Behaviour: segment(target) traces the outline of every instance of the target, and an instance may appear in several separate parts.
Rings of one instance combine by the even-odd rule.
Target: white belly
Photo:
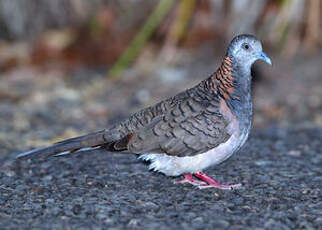
[[[151,161],[149,168],[155,171],[157,171],[169,176],[176,176],[187,173],[194,173],[199,172],[205,169],[210,166],[219,164],[228,158],[246,141],[248,134],[240,136],[237,130],[226,142],[221,144],[215,148],[208,151],[194,156],[182,157],[171,156],[164,154],[143,154],[138,158]]]

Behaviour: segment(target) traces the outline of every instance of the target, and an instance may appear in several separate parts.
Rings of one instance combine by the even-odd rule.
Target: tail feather
[[[28,151],[21,153],[16,157],[17,159],[34,157],[40,155],[44,157],[47,157],[61,153],[70,153],[86,147],[96,147],[102,145],[108,144],[108,142],[105,138],[104,136],[106,133],[105,129],[100,131],[96,132],[82,136],[69,139],[59,142],[47,147],[39,148]]]

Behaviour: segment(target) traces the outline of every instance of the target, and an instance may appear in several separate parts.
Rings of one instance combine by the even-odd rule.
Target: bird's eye
[[[245,43],[242,45],[243,49],[248,50],[250,49],[250,45],[247,43]]]

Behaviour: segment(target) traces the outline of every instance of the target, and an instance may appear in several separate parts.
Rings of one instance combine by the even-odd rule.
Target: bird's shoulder
[[[208,107],[215,108],[219,108],[219,100],[218,95],[212,93],[207,90],[203,81],[197,85],[182,92],[181,92],[176,95],[141,110],[133,114],[126,120],[121,124],[128,127],[128,129],[133,131],[144,127],[154,122],[162,117],[167,116],[175,116],[180,114],[184,117],[188,115],[192,115],[208,108]]]

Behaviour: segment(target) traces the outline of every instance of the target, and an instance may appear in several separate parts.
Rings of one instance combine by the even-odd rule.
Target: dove
[[[31,150],[17,155],[18,159],[30,158],[38,156],[48,157],[54,155],[71,153],[90,148],[100,148],[112,152],[123,152],[137,154],[140,159],[150,162],[149,169],[174,177],[181,176],[185,177],[174,183],[189,183],[201,189],[206,188],[231,189],[238,188],[242,184],[222,184],[203,172],[207,168],[220,164],[239,150],[247,140],[251,129],[253,114],[251,92],[251,67],[255,61],[261,60],[271,65],[271,60],[263,51],[261,42],[253,35],[242,34],[235,37],[230,43],[220,65],[215,72],[195,86],[176,95],[135,113],[128,118],[103,130],[58,142],[50,146]]]

